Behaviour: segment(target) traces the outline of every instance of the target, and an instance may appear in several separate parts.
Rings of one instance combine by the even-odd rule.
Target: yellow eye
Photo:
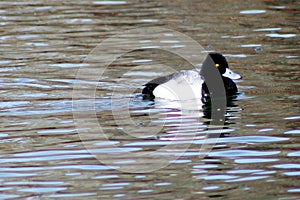
[[[216,67],[219,67],[219,64],[215,64]]]

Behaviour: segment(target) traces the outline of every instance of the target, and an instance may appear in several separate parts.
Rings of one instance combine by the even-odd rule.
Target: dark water
[[[0,1],[0,50],[0,114],[1,118],[0,147],[0,199],[193,199],[300,199],[300,164],[299,61],[299,3],[295,1],[227,1],[174,1],[170,2],[134,1],[78,1],[74,2],[46,1]],[[150,48],[130,52],[119,57],[108,67],[99,80],[92,81],[83,76],[78,77],[78,70],[89,66],[85,60],[93,49],[105,39],[131,28],[159,27],[177,31],[195,39],[206,51],[218,51],[225,55],[232,69],[243,75],[243,79],[237,82],[240,94],[227,108],[224,126],[208,130],[210,120],[198,109],[201,105],[183,110],[168,102],[143,101],[140,95],[141,86],[151,79],[174,70],[190,68],[190,64],[172,53]],[[77,84],[85,87],[78,90],[83,94],[94,94],[92,90],[96,89],[95,96],[74,96],[73,86]],[[221,137],[216,141],[207,139],[207,134],[219,134],[221,129]],[[161,42],[177,46],[177,42],[171,39]],[[150,47],[145,34],[145,47]],[[91,99],[95,101],[95,105],[86,103]],[[95,110],[94,115],[90,115],[90,110]],[[115,50],[112,45],[109,53]],[[95,122],[102,128],[95,127]]]

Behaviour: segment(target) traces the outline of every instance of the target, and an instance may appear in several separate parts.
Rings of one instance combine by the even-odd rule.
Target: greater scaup
[[[185,100],[199,98],[206,98],[211,96],[211,92],[209,90],[205,81],[205,71],[203,74],[203,69],[207,69],[209,65],[207,61],[212,60],[214,63],[214,65],[218,70],[221,75],[223,82],[226,96],[230,96],[234,95],[238,92],[236,84],[231,79],[241,79],[242,76],[230,70],[227,62],[224,56],[219,53],[212,52],[214,53],[209,53],[207,57],[202,66],[201,70],[185,70],[162,77],[157,78],[152,80],[145,84],[145,86],[142,91],[143,98],[152,100],[155,98],[160,98],[174,100]],[[212,76],[213,72],[208,75]]]

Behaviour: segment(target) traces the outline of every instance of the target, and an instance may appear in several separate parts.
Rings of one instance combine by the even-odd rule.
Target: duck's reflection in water
[[[195,99],[191,100],[181,101],[173,101],[161,99],[156,99],[151,106],[151,109],[156,109],[157,111],[161,111],[160,113],[156,112],[149,112],[149,116],[152,120],[152,123],[160,125],[162,127],[161,131],[157,133],[156,138],[160,140],[185,140],[186,142],[190,141],[191,142],[196,139],[204,139],[210,136],[213,137],[221,137],[228,136],[233,129],[234,121],[233,119],[236,113],[240,110],[236,104],[237,99],[235,95],[231,97],[227,97],[227,101],[225,109],[226,111],[223,117],[224,122],[217,126],[212,126],[214,120],[218,119],[212,119],[212,102],[210,98]]]

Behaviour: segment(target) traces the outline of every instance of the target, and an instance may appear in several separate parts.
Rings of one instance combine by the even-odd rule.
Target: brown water
[[[165,1],[161,2],[143,1],[0,1],[1,52],[0,57],[0,114],[1,118],[0,147],[0,199],[193,199],[300,199],[300,162],[299,63],[299,2],[278,0],[270,1],[228,1]],[[208,120],[200,115],[183,115],[179,109],[168,109],[162,104],[141,100],[140,89],[148,80],[165,73],[166,65],[178,70],[186,68],[186,61],[169,53],[153,49],[135,51],[122,56],[109,66],[99,81],[86,83],[83,93],[96,86],[95,115],[107,139],[100,135],[100,130],[90,126],[92,116],[83,115],[83,124],[76,124],[76,109],[72,105],[80,105],[81,98],[73,95],[73,86],[86,80],[76,77],[78,70],[88,66],[84,60],[97,45],[113,35],[130,28],[160,27],[178,31],[191,37],[207,50],[220,52],[225,55],[232,69],[243,75],[243,80],[236,82],[241,93],[228,108],[222,136],[206,156],[200,151],[204,142]],[[136,126],[123,119],[123,99],[129,102],[130,115]],[[149,159],[147,152],[155,152],[164,147],[156,159]],[[82,106],[79,113],[85,113],[90,107]],[[182,146],[188,147],[181,156],[176,155],[182,153]],[[84,130],[91,131],[86,136]]]

